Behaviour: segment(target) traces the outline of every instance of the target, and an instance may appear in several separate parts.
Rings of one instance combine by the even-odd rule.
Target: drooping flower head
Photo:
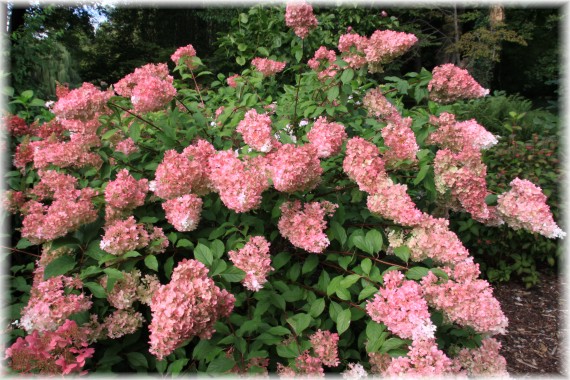
[[[166,218],[170,224],[174,226],[177,231],[192,231],[196,229],[199,222],[203,204],[202,199],[193,194],[186,194],[186,195],[166,201],[162,205],[163,209],[165,210]]]
[[[320,80],[324,80],[330,77],[334,77],[336,74],[339,68],[334,62],[336,61],[336,53],[332,50],[330,50],[323,46],[321,46],[315,53],[313,57],[308,61],[308,65],[310,68],[318,73],[318,77]]]
[[[376,30],[368,40],[368,43],[364,50],[369,67],[369,72],[382,72],[382,65],[383,65],[402,55],[410,49],[418,40],[416,36],[410,33],[398,32],[391,30]]]
[[[271,76],[282,71],[286,67],[286,62],[280,62],[271,60],[266,58],[262,58],[256,57],[251,62],[255,69],[263,74],[264,77]]]
[[[489,94],[489,90],[484,88],[476,82],[474,78],[469,74],[467,70],[458,67],[452,64],[446,64],[435,67],[432,72],[433,78],[428,84],[428,89],[431,99],[437,102],[444,103],[451,103],[460,99],[467,99],[480,98]]]
[[[150,336],[150,352],[160,360],[167,356],[185,341],[195,336],[205,339],[209,339],[215,331],[213,327],[218,319],[228,316],[233,309],[235,299],[233,295],[217,287],[212,279],[208,278],[208,269],[201,263],[195,260],[183,259],[173,271],[170,283],[162,286],[155,292],[150,305],[152,316],[152,320],[149,326]]]
[[[238,125],[236,131],[242,135],[245,143],[255,150],[266,153],[272,149],[275,139],[274,139],[271,127],[271,118],[266,114],[258,114],[255,109],[247,111],[243,120]]]
[[[256,236],[251,238],[245,246],[239,250],[235,251],[231,251],[227,254],[236,267],[246,272],[246,276],[243,282],[246,288],[253,291],[257,291],[261,289],[266,281],[267,274],[272,270],[269,252],[270,243],[263,236]]]
[[[270,164],[269,168],[275,189],[282,192],[308,191],[316,187],[320,181],[323,170],[320,164],[317,152],[317,148],[311,144],[308,144],[298,147],[292,144],[284,144],[278,148],[278,150],[269,156]]]
[[[178,48],[171,56],[171,60],[177,65],[181,63],[181,61],[190,67],[191,67],[192,63],[192,61],[191,63],[192,57],[196,56],[196,51],[193,46],[190,43],[189,45],[182,47]]]
[[[317,156],[320,158],[326,158],[335,155],[339,153],[343,143],[347,138],[344,126],[338,123],[328,123],[324,117],[319,117],[315,122],[311,130],[306,134],[309,141],[317,150]]]
[[[322,362],[325,365],[331,367],[337,367],[340,363],[338,356],[338,347],[339,335],[336,333],[332,333],[329,331],[323,331],[319,330],[310,336],[311,344],[316,355]]]
[[[312,6],[303,1],[296,1],[287,4],[286,8],[285,17],[286,25],[291,28],[293,28],[296,35],[302,39],[306,38],[312,29],[316,28],[318,24],[318,21],[314,15]]]
[[[340,36],[338,44],[338,49],[342,54],[342,59],[349,64],[349,67],[357,69],[365,65],[367,61],[364,51],[368,44],[368,40],[365,36],[361,36],[355,33],[348,33]]]
[[[67,119],[90,120],[101,114],[110,112],[106,105],[113,94],[111,90],[105,91],[101,91],[90,83],[84,83],[81,87],[77,89],[69,91],[65,96],[59,98],[54,105],[52,110],[57,117],[61,119]]]

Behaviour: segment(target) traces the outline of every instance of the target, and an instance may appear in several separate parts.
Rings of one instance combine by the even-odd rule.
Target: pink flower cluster
[[[336,74],[339,68],[335,63],[336,59],[336,53],[332,50],[330,50],[323,46],[321,46],[315,53],[313,57],[308,61],[308,65],[312,70],[317,71],[319,80],[324,80],[330,77],[334,77]]]
[[[107,221],[114,219],[112,216],[133,210],[135,208],[143,205],[148,191],[148,180],[143,178],[137,181],[135,178],[130,175],[128,169],[123,169],[119,171],[115,180],[108,183],[105,189],[105,200],[107,203]]]
[[[113,313],[106,317],[103,323],[103,330],[105,331],[108,338],[115,339],[119,338],[125,335],[134,333],[141,327],[144,321],[144,318],[142,314],[131,309],[121,309],[119,310],[115,310]]]
[[[317,157],[322,158],[326,158],[338,154],[340,151],[343,143],[347,138],[344,126],[338,123],[328,123],[324,117],[319,117],[315,122],[311,130],[306,134],[309,141],[317,150]]]
[[[233,309],[235,299],[233,295],[224,290],[220,290],[208,276],[208,269],[201,263],[195,260],[183,259],[174,270],[170,283],[162,286],[155,292],[150,306],[152,314],[152,320],[149,326],[150,336],[150,352],[160,360],[169,354],[185,341],[195,336],[205,339],[210,338],[215,331],[212,327],[218,319],[228,316]]]
[[[473,77],[469,74],[467,70],[462,69],[452,64],[445,64],[440,66],[435,67],[432,72],[433,78],[428,84],[428,91],[430,91],[430,98],[437,102],[444,103],[451,103],[459,99],[470,99],[483,97],[489,94],[489,90],[485,89],[478,84]]]
[[[367,46],[364,48],[364,52],[369,65],[369,71],[373,73],[382,71],[382,65],[387,63],[400,56],[410,49],[418,40],[416,36],[412,34],[390,30],[376,30],[368,40]]]
[[[406,226],[415,226],[420,224],[424,219],[424,214],[420,211],[407,193],[407,185],[401,184],[394,184],[388,176],[379,180],[371,190],[367,202],[367,207],[372,213],[394,221],[399,224]]]
[[[48,122],[44,122],[42,125],[32,124],[33,130],[34,135],[42,139],[46,139],[50,138],[53,134],[55,138],[59,140],[62,138],[64,129],[65,129],[61,123],[61,121],[55,118]]]
[[[95,189],[87,188],[79,190],[74,189],[77,181],[74,177],[52,171],[40,172],[40,181],[33,191],[39,196],[38,200],[30,200],[23,205],[21,210],[24,217],[22,231],[22,236],[27,238],[35,244],[55,239],[75,230],[84,224],[93,222],[97,217],[97,212],[91,201],[96,194]],[[51,198],[52,202],[49,206],[41,203],[44,198]]]
[[[278,375],[282,378],[291,378],[303,375],[299,377],[313,378],[318,377],[324,377],[324,370],[322,366],[322,362],[320,358],[311,356],[308,350],[305,351],[295,359],[295,363],[294,368],[284,366],[280,363],[277,364],[277,371]]]
[[[110,112],[106,105],[113,95],[112,90],[104,91],[100,91],[92,83],[84,83],[81,87],[77,89],[69,91],[65,96],[59,98],[52,108],[53,113],[60,119],[91,120],[102,114],[105,114]]]
[[[82,289],[82,283],[80,280],[60,275],[43,280],[44,268],[39,265],[36,269],[32,288],[30,292],[30,298],[27,305],[22,309],[19,326],[29,333],[35,330],[40,332],[47,331],[54,331],[65,322],[70,315],[84,311],[89,310],[92,304],[89,298],[82,294],[66,294],[66,288]]]
[[[411,117],[401,118],[401,119],[394,123],[389,123],[381,131],[385,146],[388,147],[388,151],[384,155],[384,159],[387,165],[392,165],[403,160],[408,160],[413,162],[417,161],[416,155],[419,150],[414,133],[411,128],[412,121]]]
[[[382,89],[378,87],[370,90],[367,92],[362,101],[369,115],[381,119],[394,123],[397,123],[401,118],[401,117],[396,107],[389,102],[387,98],[383,94]]]
[[[305,203],[303,206],[299,200],[293,202],[285,202],[280,207],[282,215],[278,223],[278,228],[282,236],[288,239],[293,245],[297,247],[313,253],[321,253],[330,243],[327,236],[324,232],[326,225],[324,218],[327,214],[332,215],[338,206],[327,201]]]
[[[314,189],[320,181],[323,170],[321,167],[316,148],[312,144],[308,144],[298,147],[292,144],[284,144],[278,148],[276,152],[271,153],[268,157],[270,164],[268,168],[271,174],[271,179],[276,190],[283,192],[292,193],[298,191],[308,191]]]
[[[410,249],[410,256],[411,260],[418,262],[422,261],[429,257],[437,263],[452,266],[469,258],[469,253],[455,233],[448,229],[449,222],[445,219],[427,218],[421,225],[412,230],[410,236],[404,244]]]
[[[521,228],[551,238],[564,238],[566,234],[558,226],[554,220],[549,207],[546,203],[546,197],[540,188],[529,181],[516,178],[510,183],[511,189],[507,192],[499,195],[498,200],[497,210],[504,221],[512,228],[516,230]]]
[[[238,123],[236,131],[242,135],[245,143],[255,150],[266,153],[270,151],[273,147],[275,140],[272,135],[271,120],[267,114],[258,114],[254,108],[246,112],[244,119]]]
[[[132,139],[131,138],[127,138],[123,140],[122,140],[115,145],[115,150],[124,154],[128,156],[138,151],[139,150]]]
[[[164,199],[171,199],[182,196],[191,192],[201,195],[209,193],[208,168],[208,158],[215,153],[212,145],[200,139],[197,143],[186,148],[182,153],[178,153],[174,150],[169,150],[165,152],[162,162],[158,166],[155,173],[154,192],[156,195]]]
[[[193,194],[187,194],[177,198],[171,199],[163,203],[162,206],[165,212],[167,221],[174,226],[176,230],[186,232],[195,230],[197,228],[200,218],[203,203],[202,199]]]
[[[236,88],[237,86],[237,84],[236,79],[241,78],[241,76],[237,74],[236,74],[227,78],[227,82],[228,86],[233,87],[231,88]]]
[[[173,85],[173,77],[169,75],[167,64],[161,64],[148,64],[139,68],[135,69],[134,73],[129,74],[115,84],[115,91],[121,96],[130,97],[135,112],[150,112],[159,110],[165,106],[176,94],[176,90]]]
[[[487,338],[482,341],[481,347],[474,349],[463,348],[454,359],[456,366],[463,368],[468,376],[500,376],[507,377],[508,373],[506,367],[506,361],[504,357],[500,355],[499,351],[501,347],[501,343],[492,338]]]
[[[46,168],[50,165],[54,165],[62,168],[71,167],[80,168],[86,166],[100,167],[102,160],[100,156],[96,153],[91,152],[91,148],[99,147],[101,143],[100,138],[94,134],[89,134],[75,133],[70,136],[70,141],[58,141],[54,138],[50,138],[46,140],[36,141],[31,142],[30,146],[32,150],[34,166],[37,170]]]
[[[20,137],[31,133],[31,128],[27,124],[24,119],[16,115],[7,115],[2,118],[2,123],[3,121],[4,126],[12,136],[16,137]]]
[[[368,44],[368,39],[355,33],[347,33],[339,37],[338,50],[342,53],[342,57],[344,61],[348,63],[351,68],[357,69],[363,66],[367,63],[366,57],[364,51]]]
[[[367,192],[371,192],[377,181],[386,176],[384,161],[380,157],[378,147],[360,137],[353,137],[347,141],[345,156],[343,163],[343,169],[350,179],[354,181],[358,184],[360,190]]]
[[[286,7],[285,18],[286,24],[288,27],[293,28],[296,35],[302,39],[306,38],[312,29],[316,28],[318,24],[318,21],[314,15],[312,6],[303,1],[302,2],[296,1],[297,2],[288,3]]]
[[[121,310],[130,308],[137,299],[137,291],[140,284],[140,279],[141,275],[140,271],[136,269],[130,272],[122,272],[123,277],[115,281],[111,290],[107,290],[107,299],[110,305]],[[102,286],[107,289],[108,276],[104,275],[100,281]]]
[[[442,112],[439,117],[431,116],[429,122],[439,128],[428,137],[428,142],[437,144],[441,147],[450,149],[455,152],[459,152],[469,146],[477,150],[487,149],[497,144],[497,138],[483,127],[477,123],[475,119],[461,122],[456,122],[454,115],[446,112]]]
[[[422,340],[433,339],[436,328],[431,321],[427,303],[423,296],[423,292],[420,284],[414,281],[404,280],[404,275],[400,272],[395,270],[389,272],[384,275],[384,288],[381,288],[372,301],[368,301],[366,307],[366,311],[374,321],[385,324],[391,332],[405,339]]]
[[[331,367],[337,367],[340,363],[338,356],[338,347],[339,335],[336,333],[332,333],[329,331],[321,331],[320,329],[309,337],[315,354],[321,361],[325,365]]]
[[[493,297],[492,289],[487,281],[477,279],[480,273],[478,268],[478,264],[474,264],[471,258],[463,262],[457,263],[453,269],[446,267],[442,268],[448,273],[449,280],[441,280],[431,272],[422,279],[421,283],[424,290],[425,297],[429,305],[443,311],[446,317],[452,322],[462,326],[472,326],[478,333],[491,334],[504,333],[508,322],[501,309],[498,300]]]
[[[286,67],[286,62],[280,62],[271,60],[266,58],[261,58],[257,57],[252,60],[252,64],[256,69],[258,71],[262,73],[264,77],[271,76],[282,71]]]
[[[404,376],[432,377],[436,376],[440,376],[453,373],[454,369],[452,360],[446,356],[444,352],[438,349],[435,339],[427,340],[414,340],[407,355],[408,356],[394,357],[382,375],[387,377]]]
[[[171,60],[177,65],[179,66],[181,59],[183,64],[184,63],[190,67],[191,67],[191,61],[192,57],[196,56],[196,51],[193,46],[190,44],[186,46],[178,48],[171,56]]]
[[[261,289],[265,283],[267,274],[272,270],[269,252],[270,243],[263,236],[255,236],[250,239],[243,248],[237,251],[231,251],[227,254],[236,267],[246,272],[246,276],[243,282],[246,288],[253,291],[257,291]]]
[[[13,345],[6,350],[6,356],[9,360],[9,365],[13,371],[25,374],[55,375],[60,374],[65,375],[73,373],[87,374],[82,370],[86,361],[94,355],[94,348],[88,348],[88,331],[77,326],[76,321],[66,320],[57,330],[40,332],[35,330],[24,338],[19,337]]]
[[[117,220],[113,222],[105,227],[105,233],[100,243],[100,248],[108,253],[119,256],[129,251],[140,249],[149,246],[147,249],[152,253],[162,253],[168,245],[168,241],[165,236],[161,228],[154,227],[151,234],[146,230],[142,224],[137,224],[133,216],[125,220]]]
[[[269,188],[268,177],[266,171],[266,162],[265,158],[261,156],[243,161],[236,157],[232,151],[221,151],[210,157],[209,164],[211,172],[210,177],[215,191],[219,193],[221,199],[225,206],[237,212],[247,212],[260,206],[262,192]]]

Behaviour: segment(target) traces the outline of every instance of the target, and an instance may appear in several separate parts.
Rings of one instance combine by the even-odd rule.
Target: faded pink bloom
[[[317,156],[320,158],[326,158],[339,153],[343,143],[347,138],[344,125],[336,123],[328,123],[324,117],[319,117],[315,122],[311,130],[306,134],[309,141],[317,150]]]
[[[447,357],[444,352],[438,349],[434,339],[429,340],[414,340],[409,348],[410,350],[406,356],[392,358],[391,362],[382,375],[387,376],[440,376],[454,373],[453,361]]]
[[[197,139],[190,145],[184,149],[182,153],[190,160],[194,163],[197,164],[200,169],[195,175],[192,182],[192,192],[200,196],[210,193],[213,189],[209,176],[210,176],[209,158],[214,155],[216,151],[213,145],[207,141],[202,139]]]
[[[542,192],[541,188],[529,181],[516,178],[510,183],[511,189],[507,192],[499,195],[497,210],[504,221],[513,229],[525,229],[532,232],[540,234],[549,238],[564,238],[567,234],[559,228],[554,220],[549,206],[546,203],[547,198]]]
[[[124,210],[126,209],[131,210],[144,204],[145,199],[148,191],[148,180],[144,178],[137,180],[133,177],[132,177],[127,169],[123,169],[119,171],[115,180],[108,183],[105,189],[105,199],[108,207]]]
[[[471,258],[461,263],[457,263],[453,269],[447,267],[443,268],[449,276],[449,280],[441,280],[431,272],[422,279],[421,284],[424,290],[425,297],[430,306],[442,311],[449,320],[461,326],[472,326],[478,333],[491,334],[504,333],[508,323],[507,319],[501,310],[499,302],[493,296],[491,287],[487,281],[477,279],[480,273],[478,268],[478,264],[474,264]]]
[[[416,36],[412,34],[390,30],[376,30],[368,40],[368,44],[364,49],[369,66],[369,71],[373,73],[376,72],[382,72],[382,65],[387,63],[400,56],[410,49],[418,40]]]
[[[324,80],[330,77],[334,77],[336,74],[339,68],[334,62],[336,61],[336,53],[332,50],[330,50],[323,46],[321,46],[315,53],[313,58],[308,61],[308,65],[312,70],[316,71],[320,80]]]
[[[129,155],[134,153],[138,151],[139,149],[131,138],[127,138],[115,144],[115,150],[124,154],[128,156]]]
[[[152,314],[152,320],[149,326],[150,336],[150,352],[160,360],[167,356],[185,341],[197,335],[202,339],[209,339],[215,331],[213,326],[218,319],[229,316],[233,308],[235,300],[234,296],[225,290],[220,290],[208,276],[208,269],[201,263],[195,260],[183,259],[174,270],[170,283],[162,286],[155,292],[150,306]]]
[[[151,254],[157,254],[164,253],[169,245],[169,241],[164,233],[163,229],[159,227],[153,226],[153,230],[151,234],[150,232],[149,239],[150,243],[146,249],[147,252]]]
[[[257,57],[252,60],[252,64],[256,69],[258,71],[262,73],[264,77],[271,76],[282,71],[286,67],[286,62],[280,62],[271,60],[266,58],[261,58]]]
[[[324,232],[326,228],[325,215],[332,215],[338,206],[327,201],[305,203],[303,206],[299,200],[292,202],[284,202],[280,207],[282,215],[278,223],[278,228],[282,236],[288,239],[293,245],[297,247],[313,253],[322,253],[330,243],[327,236]]]
[[[237,86],[236,79],[241,78],[241,76],[237,74],[236,74],[227,78],[227,82],[228,86],[233,87],[231,88],[236,88]]]
[[[187,45],[188,46],[178,48],[171,56],[171,60],[177,65],[179,65],[182,59],[182,63],[186,63],[191,69],[192,67],[192,57],[196,56],[196,52],[194,48],[191,44]]]
[[[106,317],[103,323],[103,328],[106,333],[106,336],[112,339],[116,339],[135,332],[141,327],[144,321],[144,318],[142,314],[132,309],[123,309],[119,310],[115,310],[113,313]]]
[[[206,173],[207,169],[200,160],[191,159],[187,150],[179,154],[174,150],[169,150],[165,152],[163,160],[158,166],[155,173],[155,188],[154,193],[159,197],[166,199],[173,199],[188,194],[193,191],[198,192],[193,188],[197,186],[200,190],[204,191]]]
[[[467,71],[452,64],[444,64],[434,68],[432,72],[433,76],[431,81],[427,84],[431,99],[437,102],[444,103],[451,103],[460,99],[467,99],[480,98],[489,94],[489,90],[481,87]]]
[[[33,156],[34,168],[39,169],[47,168],[51,164],[63,168],[69,167],[80,168],[86,166],[101,167],[102,160],[98,153],[92,152],[90,149],[101,146],[101,141],[99,137],[93,134],[89,134],[75,133],[70,136],[70,140],[61,142],[51,138],[47,140],[30,142],[30,146],[33,151]]]
[[[236,267],[246,272],[246,276],[243,282],[246,288],[253,291],[257,291],[261,289],[266,281],[266,277],[273,268],[270,266],[271,262],[269,251],[270,244],[263,236],[256,236],[250,238],[249,242],[241,249],[237,251],[231,251],[227,254]]]
[[[456,122],[454,115],[444,112],[438,117],[430,116],[430,123],[438,126],[438,129],[429,136],[427,142],[437,144],[443,148],[447,148],[455,152],[459,152],[465,148],[470,147],[477,150],[482,150],[487,149],[497,144],[497,138],[489,132],[482,126],[477,123],[475,119],[461,122]]]
[[[105,233],[100,243],[101,249],[111,254],[119,256],[129,251],[140,249],[146,247],[149,243],[149,235],[142,224],[137,224],[133,216],[131,216],[125,220],[118,220],[109,225],[105,229]]]
[[[423,221],[424,217],[423,213],[417,208],[415,204],[407,193],[407,185],[401,184],[394,184],[389,177],[385,177],[378,180],[376,184],[370,189],[370,194],[367,200],[367,207],[371,212],[384,218],[392,220],[397,223],[406,226],[414,226],[418,225]]]
[[[26,124],[25,120],[20,117],[16,115],[7,115],[1,118],[4,125],[5,129],[7,129],[10,134],[15,137],[20,137],[31,133],[31,128]]]
[[[32,125],[34,135],[43,139],[47,139],[54,135],[54,138],[58,140],[62,138],[64,129],[65,129],[61,123],[61,121],[55,118],[47,122],[42,123],[44,124],[38,125],[35,121]]]
[[[382,90],[378,87],[370,90],[367,92],[362,101],[364,106],[367,110],[369,115],[374,117],[388,121],[393,123],[397,123],[401,118],[401,116],[395,106],[391,104],[388,100],[383,94]]]
[[[262,155],[252,159],[249,158],[243,161],[236,157],[232,151],[221,151],[210,157],[209,164],[211,172],[210,179],[216,192],[218,192],[222,201],[226,207],[237,212],[247,212],[260,206],[262,192],[269,188],[266,159]]]
[[[105,106],[114,93],[111,90],[105,91],[100,91],[92,83],[84,83],[81,87],[77,89],[69,91],[65,96],[59,98],[52,108],[53,113],[60,119],[69,119],[88,120],[96,118],[99,114],[105,114],[111,111]]]
[[[384,285],[375,296],[373,300],[367,302],[366,309],[373,321],[385,324],[391,332],[405,339],[422,340],[433,339],[436,328],[431,321],[427,303],[423,296],[423,292],[420,284],[414,281],[404,280],[404,276],[401,272],[393,270],[384,275]]]
[[[416,154],[419,150],[419,146],[417,144],[415,135],[411,128],[412,118],[408,117],[400,119],[397,123],[389,123],[381,131],[385,146],[389,148],[385,153],[383,157],[387,165],[392,166],[397,163],[404,160],[408,160],[413,162],[417,162]]]
[[[365,49],[368,44],[368,38],[359,35],[355,33],[348,33],[340,36],[338,44],[338,50],[342,53],[342,59],[349,64],[349,67],[356,69],[364,66],[367,62],[365,54]]]
[[[66,289],[82,289],[82,281],[62,275],[43,280],[44,267],[38,266],[34,272],[34,278],[32,287],[30,293],[30,298],[27,304],[22,310],[19,326],[29,333],[35,330],[39,332],[48,331],[54,331],[64,323],[68,317],[74,314],[91,309],[92,302],[84,293],[76,294],[71,293],[67,294]]]
[[[458,366],[466,370],[468,376],[496,376],[507,377],[508,375],[505,358],[499,353],[502,344],[493,338],[487,338],[482,341],[481,347],[474,349],[463,348],[454,359],[454,363]]]
[[[156,111],[164,107],[176,94],[176,90],[173,85],[173,77],[169,75],[167,65],[163,63],[161,64],[149,64],[136,69],[133,73],[129,74],[115,84],[115,91],[120,95],[126,97],[130,97],[135,112],[147,112]]]
[[[266,153],[270,151],[273,147],[275,140],[272,133],[270,117],[266,114],[258,114],[254,108],[245,113],[244,119],[240,121],[236,129],[236,131],[242,135],[245,143],[255,150]]]
[[[300,356],[295,359],[295,365],[297,370],[299,374],[303,374],[311,377],[324,377],[324,370],[322,367],[322,363],[321,359],[314,357],[310,356],[309,352],[305,350]]]
[[[318,21],[314,15],[312,6],[303,1],[295,1],[287,4],[286,8],[285,17],[286,25],[291,28],[293,28],[296,35],[302,39],[306,38],[311,30],[317,27]]]
[[[367,372],[361,364],[357,363],[348,363],[347,365],[347,369],[341,373],[343,379],[347,379],[348,380],[352,379],[356,380],[368,377],[368,373]]]
[[[122,272],[122,278],[115,281],[112,288],[107,291],[107,299],[110,305],[117,309],[129,309],[137,299],[137,289],[140,283],[141,272],[136,269],[130,272]],[[107,290],[108,275],[104,275],[100,280],[101,285]]]
[[[168,222],[174,226],[177,231],[192,231],[196,229],[199,222],[203,204],[202,199],[193,194],[186,194],[186,195],[166,201],[161,205],[165,211]]]
[[[275,189],[282,192],[292,193],[298,191],[308,191],[313,189],[317,186],[321,179],[320,177],[323,171],[318,157],[317,150],[312,144],[308,144],[298,147],[292,144],[284,144],[278,148],[276,152],[271,153],[268,157],[270,164],[269,168]]]
[[[360,137],[354,137],[348,140],[346,147],[346,152],[343,164],[343,169],[350,179],[356,182],[362,191],[371,192],[378,180],[386,176],[384,161],[380,157],[378,147]]]
[[[311,344],[316,355],[321,361],[325,365],[331,367],[337,367],[340,363],[338,355],[338,347],[339,335],[336,333],[332,333],[329,331],[323,331],[319,330],[310,336]]]

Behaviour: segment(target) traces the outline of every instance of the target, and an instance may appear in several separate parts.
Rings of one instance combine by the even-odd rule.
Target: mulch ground
[[[494,293],[500,302],[503,311],[509,320],[509,327],[506,335],[497,337],[502,344],[501,354],[507,359],[507,369],[510,374],[519,377],[550,376],[569,376],[564,361],[565,352],[568,348],[563,345],[563,318],[567,318],[567,314],[563,315],[564,311],[562,301],[564,284],[559,276],[555,274],[542,274],[540,283],[532,289],[525,289],[524,285],[512,282],[498,284],[494,286]]]

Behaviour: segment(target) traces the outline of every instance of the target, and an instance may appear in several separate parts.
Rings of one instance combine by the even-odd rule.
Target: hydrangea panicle
[[[192,57],[196,56],[196,51],[193,46],[190,43],[189,45],[182,47],[178,48],[171,56],[171,60],[177,65],[179,65],[181,60],[184,63],[190,67],[191,67],[192,62],[191,64]]]
[[[255,109],[247,111],[243,120],[239,122],[236,131],[242,135],[245,143],[254,149],[261,152],[267,153],[272,149],[274,140],[275,140],[272,135],[271,120],[269,116],[265,114],[258,114]]]
[[[418,40],[416,36],[410,33],[398,32],[391,30],[376,30],[368,40],[368,43],[364,50],[369,67],[369,72],[383,72],[382,65],[387,63],[400,56],[410,49]]]
[[[161,205],[165,211],[168,222],[174,226],[176,230],[186,232],[195,230],[197,228],[200,218],[203,203],[202,199],[193,194],[186,194],[186,195],[166,201]]]
[[[337,367],[340,363],[338,356],[338,347],[339,335],[336,333],[332,333],[329,331],[323,331],[319,330],[310,336],[311,344],[316,355],[321,361],[325,365],[331,367]]]
[[[431,99],[437,102],[444,103],[451,103],[459,99],[470,99],[483,97],[489,94],[489,90],[481,87],[467,71],[452,64],[446,64],[435,67],[432,72],[432,79],[428,84],[428,89]]]
[[[315,122],[311,130],[306,134],[309,141],[317,150],[317,157],[322,158],[326,158],[337,154],[341,151],[342,144],[347,138],[344,126],[338,123],[328,123],[324,117],[319,117]]]
[[[286,67],[286,62],[280,62],[271,60],[266,58],[261,58],[257,57],[252,60],[251,64],[255,67],[256,70],[262,73],[264,77],[272,76],[282,71]]]
[[[306,144],[302,146],[298,147],[292,144],[284,144],[268,156],[270,163],[269,169],[274,186],[276,190],[289,193],[300,191],[308,191],[314,189],[320,181],[323,170],[319,161],[317,148],[311,144]]]
[[[121,255],[129,251],[135,250],[146,247],[149,242],[149,235],[142,224],[137,224],[133,216],[131,216],[125,220],[118,220],[109,225],[105,229],[105,233],[100,243],[101,249],[113,255]]]
[[[245,246],[239,250],[235,251],[231,251],[227,254],[236,267],[246,272],[246,276],[243,282],[246,288],[253,291],[259,291],[263,286],[266,281],[266,277],[272,269],[269,251],[270,244],[263,236],[256,236],[251,238]]]
[[[287,4],[286,8],[285,17],[286,25],[291,28],[293,28],[296,35],[302,39],[306,38],[312,29],[316,28],[318,24],[318,21],[314,15],[312,6],[303,1],[295,1]]]

